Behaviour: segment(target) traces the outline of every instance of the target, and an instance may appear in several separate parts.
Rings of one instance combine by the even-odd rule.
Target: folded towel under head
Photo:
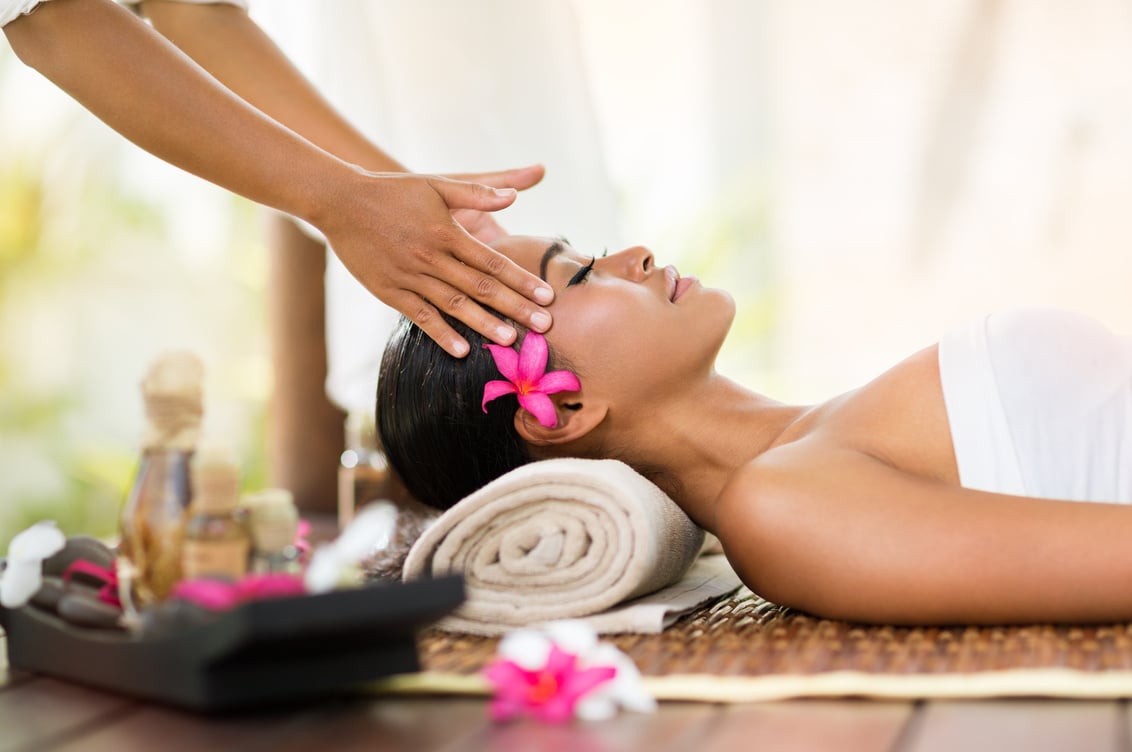
[[[499,478],[445,511],[414,543],[404,565],[405,580],[463,571],[469,597],[448,626],[483,633],[496,633],[509,627],[591,615],[672,584],[683,576],[695,560],[703,542],[703,533],[665,493],[631,468],[619,461],[566,458],[529,463]]]

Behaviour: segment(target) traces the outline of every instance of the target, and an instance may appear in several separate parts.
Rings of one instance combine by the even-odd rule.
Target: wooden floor
[[[624,714],[610,721],[553,727],[526,722],[495,726],[487,718],[483,699],[342,697],[287,710],[211,718],[156,706],[7,668],[6,650],[0,649],[0,750],[138,751],[226,750],[365,750],[369,752],[471,752],[480,750],[590,752],[628,750],[704,752],[757,749],[784,752],[827,749],[842,752],[964,752],[1022,750],[1026,752],[1114,750],[1132,752],[1128,701],[1003,700],[950,702],[800,701],[742,705],[663,703],[656,715]]]

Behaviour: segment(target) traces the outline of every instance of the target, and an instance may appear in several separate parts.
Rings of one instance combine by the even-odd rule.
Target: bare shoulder
[[[764,596],[779,595],[780,576],[797,567],[798,557],[813,549],[808,543],[824,538],[838,523],[845,500],[844,489],[862,485],[860,474],[864,466],[877,461],[862,453],[815,438],[807,438],[774,448],[741,467],[732,477],[718,498],[715,511],[715,530],[729,559],[747,585]]]
[[[1132,532],[1132,506],[1031,498],[976,491],[903,470],[865,453],[810,437],[769,451],[737,471],[717,502],[715,529],[734,568],[750,589],[774,602],[832,618],[889,623],[997,623],[1124,620],[1132,617],[1132,599],[1123,585],[1132,577],[1132,549],[1126,543]]]
[[[893,467],[918,475],[957,484],[958,474],[938,363],[938,347],[933,345],[906,358],[860,388],[830,403],[832,407],[813,431],[814,438],[822,438],[821,448],[853,450],[875,458]]]

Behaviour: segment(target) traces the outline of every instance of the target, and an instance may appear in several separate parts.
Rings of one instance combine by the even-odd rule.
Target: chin
[[[710,297],[710,306],[713,311],[718,311],[720,317],[723,322],[723,328],[725,333],[729,330],[735,318],[736,312],[736,305],[733,296],[728,292],[722,289],[714,288],[708,288],[703,291],[704,295]]]
[[[710,312],[705,333],[705,341],[713,345],[714,353],[718,353],[732,326],[736,313],[736,305],[731,294],[721,289],[709,288],[701,292],[707,299],[705,308]]]

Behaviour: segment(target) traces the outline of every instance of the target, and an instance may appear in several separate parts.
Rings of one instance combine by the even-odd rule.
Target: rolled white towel
[[[510,627],[592,615],[673,584],[683,577],[695,560],[703,542],[703,531],[657,486],[620,461],[565,458],[529,463],[499,478],[445,511],[412,546],[403,569],[405,580],[462,571],[466,581],[468,599],[448,626],[488,634]]]

